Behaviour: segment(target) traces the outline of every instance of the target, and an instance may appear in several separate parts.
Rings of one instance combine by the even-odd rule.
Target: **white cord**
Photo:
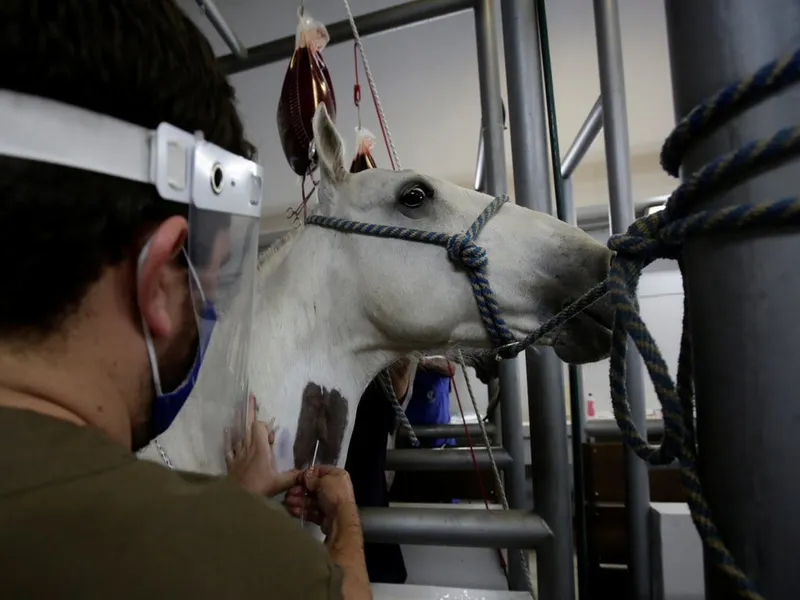
[[[394,165],[396,170],[400,170],[401,166],[398,154],[394,144],[376,86],[375,82],[370,69],[359,32],[348,0],[343,0],[344,4],[355,42],[359,52],[370,89],[375,101],[376,107],[383,124],[384,129]]]
[[[509,505],[499,469],[496,462],[486,428],[479,410],[476,398],[469,379],[462,351],[459,348],[458,353],[459,362],[477,420],[490,462],[495,481],[502,505],[504,510],[509,510]],[[528,591],[533,599],[536,599],[535,590],[530,570],[529,559],[529,555],[527,550],[521,549],[520,552],[523,571],[528,587]]]

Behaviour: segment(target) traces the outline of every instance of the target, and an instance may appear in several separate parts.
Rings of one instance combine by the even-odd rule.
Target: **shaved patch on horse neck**
[[[317,464],[336,465],[341,453],[344,436],[348,423],[348,401],[336,390],[329,390],[310,381],[303,391],[296,435],[293,448],[295,468],[300,469],[308,467],[312,461],[317,441],[319,441]]]

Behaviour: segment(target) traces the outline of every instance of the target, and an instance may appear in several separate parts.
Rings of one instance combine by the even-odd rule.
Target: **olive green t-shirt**
[[[136,457],[95,430],[28,411],[0,408],[0,600],[100,599],[104,600],[213,599],[340,600],[342,572],[330,559],[324,547],[311,537],[279,505],[246,492],[227,479],[182,474]]]

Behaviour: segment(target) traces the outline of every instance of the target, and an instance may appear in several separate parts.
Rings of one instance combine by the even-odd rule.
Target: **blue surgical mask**
[[[150,329],[142,316],[142,323],[146,347],[152,373],[155,396],[151,409],[150,417],[147,427],[148,437],[151,441],[166,431],[174,421],[192,392],[196,383],[210,339],[217,321],[217,315],[212,302],[205,297],[198,277],[192,264],[186,255],[190,280],[190,285],[194,284],[196,290],[201,296],[202,304],[196,315],[198,331],[198,345],[193,364],[183,380],[174,390],[166,391],[162,389],[159,367]],[[142,250],[139,259],[140,266],[149,248],[149,241]]]
[[[210,341],[217,319],[216,313],[210,301],[206,300],[198,317],[198,346],[192,366],[182,383],[172,391],[164,392],[161,387],[159,378],[154,378],[155,395],[148,424],[148,438],[153,439],[165,432],[174,421],[193,390],[196,383],[206,350]],[[148,350],[153,368],[157,369],[155,362],[155,353]],[[146,336],[146,343],[152,347],[150,336]]]

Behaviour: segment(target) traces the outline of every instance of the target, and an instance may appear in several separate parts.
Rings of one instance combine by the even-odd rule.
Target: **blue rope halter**
[[[509,199],[505,194],[495,198],[481,213],[466,231],[454,234],[448,234],[401,227],[363,223],[340,218],[317,215],[308,216],[306,224],[352,233],[417,242],[445,247],[451,260],[467,269],[472,289],[482,320],[494,344],[502,349],[517,345],[516,340],[506,324],[494,293],[490,286],[487,273],[488,257],[485,249],[477,245],[474,241],[487,222],[492,218]]]

